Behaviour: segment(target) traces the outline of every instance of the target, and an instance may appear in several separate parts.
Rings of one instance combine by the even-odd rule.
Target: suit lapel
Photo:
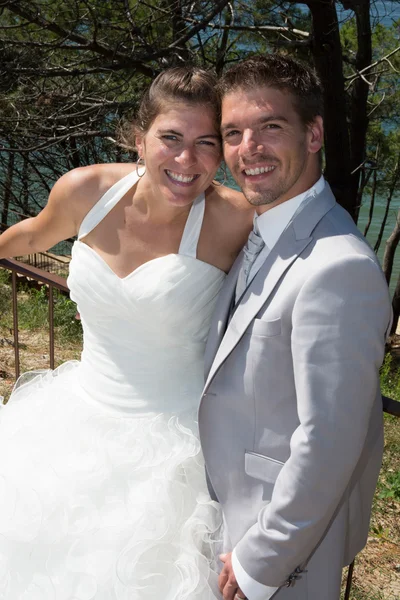
[[[238,343],[255,316],[266,302],[280,279],[312,239],[311,237],[299,241],[293,240],[288,249],[288,238],[293,237],[294,232],[291,226],[285,233],[268,256],[250,285],[247,289],[233,315],[220,344],[206,382],[207,386],[223,362]],[[285,249],[285,253],[281,253],[282,247]]]
[[[218,350],[208,357],[210,363],[215,354],[215,358],[209,370],[206,383],[207,387],[220,367],[238,343],[254,318],[266,302],[281,278],[312,240],[312,232],[317,224],[322,218],[335,204],[335,200],[327,182],[326,187],[322,193],[308,203],[283,233],[246,291],[241,300],[223,336],[223,329],[226,325],[237,278],[242,259],[235,264],[235,271],[222,298],[218,304],[223,319],[219,320],[220,327],[214,340],[215,346],[220,342]]]
[[[204,369],[206,379],[222,339],[225,333],[232,306],[232,302],[235,292],[237,279],[243,260],[243,252],[241,252],[236,259],[229,273],[226,278],[218,298],[215,309],[213,320],[207,342],[205,353],[205,362]]]

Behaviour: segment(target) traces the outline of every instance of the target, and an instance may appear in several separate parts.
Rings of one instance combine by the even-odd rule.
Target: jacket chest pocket
[[[281,335],[281,319],[277,318],[272,320],[264,320],[255,318],[253,322],[249,327],[247,331],[251,336],[264,337],[273,337]]]
[[[290,343],[290,336],[285,335],[282,323],[281,318],[277,318],[272,320],[264,320],[256,318],[246,332],[249,342],[249,349],[252,355],[263,354],[280,354],[283,349],[286,349],[288,342]],[[271,356],[268,360],[272,358]]]

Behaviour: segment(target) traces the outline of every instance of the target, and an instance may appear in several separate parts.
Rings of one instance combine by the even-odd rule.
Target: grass
[[[393,398],[400,400],[400,357],[396,354],[387,353],[380,371],[381,379],[381,385],[382,393]]]
[[[19,329],[37,330],[48,328],[48,294],[46,286],[36,289],[21,285],[18,289],[18,321]],[[54,325],[56,333],[63,342],[82,342],[82,330],[80,321],[76,319],[77,308],[75,303],[67,297],[54,289]],[[10,275],[5,269],[0,269],[0,327],[13,328],[11,305],[11,296]]]
[[[385,449],[382,468],[375,497],[368,545],[357,557],[350,600],[400,600],[400,420],[385,414]],[[48,341],[48,307],[46,289],[36,290],[25,287],[19,290],[19,330],[21,371],[48,367],[49,358]],[[79,358],[82,345],[82,331],[80,321],[76,319],[76,305],[62,294],[56,294],[54,308],[55,332],[55,353],[57,365],[69,359]],[[11,291],[8,272],[0,268],[0,395],[8,397],[13,385],[14,375],[14,354],[12,330]],[[381,369],[381,387],[384,394],[400,401],[400,352],[387,354]]]

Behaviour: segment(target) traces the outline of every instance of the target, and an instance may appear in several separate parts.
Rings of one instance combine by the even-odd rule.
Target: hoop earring
[[[145,166],[145,164],[144,159],[143,159],[140,157],[139,156],[136,162],[136,171],[138,178],[140,178],[144,175],[145,171],[143,171],[140,175],[139,171],[139,167],[141,166]]]
[[[226,165],[225,163],[221,163],[220,169],[222,170],[223,176],[223,181],[222,183],[218,182],[215,180],[213,180],[213,184],[218,187],[222,186],[226,183],[227,179]]]

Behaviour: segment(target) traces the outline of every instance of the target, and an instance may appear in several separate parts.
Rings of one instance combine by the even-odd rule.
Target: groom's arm
[[[338,260],[313,275],[302,287],[293,310],[291,348],[296,389],[298,415],[300,424],[291,437],[291,454],[278,476],[270,503],[261,510],[258,520],[237,545],[234,551],[233,571],[237,560],[237,580],[244,593],[252,600],[262,596],[252,597],[249,582],[273,586],[282,586],[294,571],[305,562],[323,536],[350,481],[364,445],[379,384],[379,370],[384,354],[385,335],[391,312],[388,291],[381,272],[373,260],[365,256],[353,256]]]

